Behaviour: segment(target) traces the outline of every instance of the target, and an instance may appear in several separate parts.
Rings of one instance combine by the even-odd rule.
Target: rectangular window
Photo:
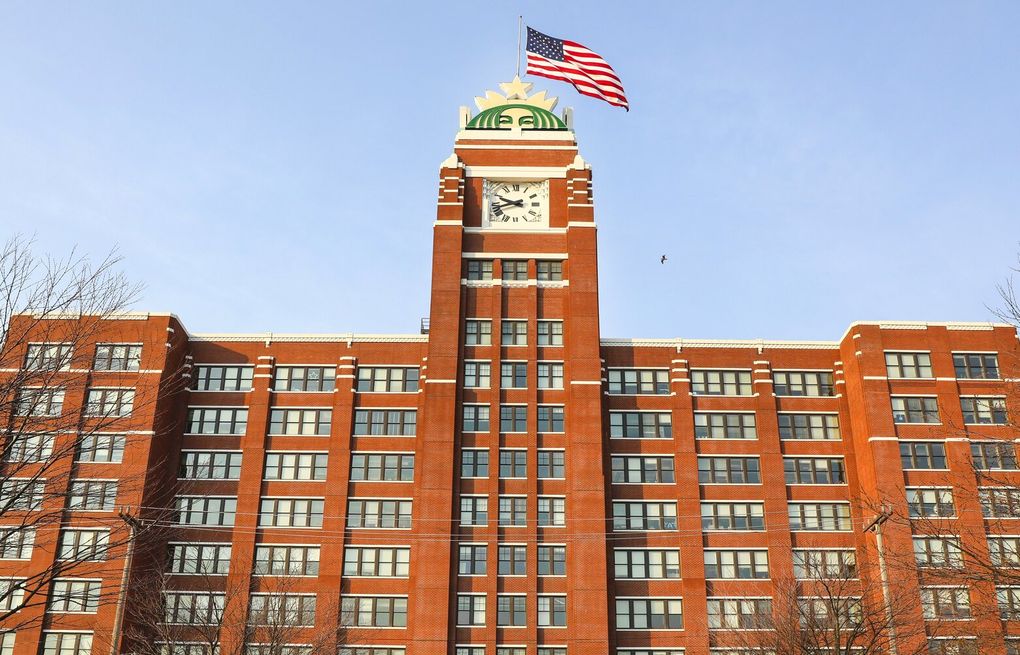
[[[982,506],[984,518],[1020,518],[1020,489],[1007,487],[997,487],[993,488],[979,488],[979,500]]]
[[[490,429],[490,408],[486,405],[463,405],[463,424],[462,428],[464,432],[488,432]]]
[[[12,434],[7,450],[3,454],[3,461],[23,463],[43,462],[51,457],[55,438],[55,434],[39,433]]]
[[[959,537],[932,537],[916,536],[912,538],[916,565],[920,567],[951,568],[962,568],[963,562]]]
[[[242,435],[246,432],[248,413],[248,408],[221,408],[204,407],[200,408],[189,408],[187,434],[203,434]]]
[[[465,345],[469,346],[478,345],[491,345],[491,336],[492,324],[491,320],[469,319],[465,321]]]
[[[667,439],[672,438],[671,414],[668,412],[610,411],[610,438]]]
[[[680,579],[680,573],[679,549],[630,549],[616,548],[614,552],[614,576],[616,580],[629,579],[643,580],[648,579]]]
[[[800,626],[805,629],[808,625],[817,626],[829,626],[838,625],[850,627],[855,626],[855,630],[862,625],[862,610],[860,598],[851,596],[844,599],[837,599],[818,597],[802,597],[797,599],[797,610],[800,617]]]
[[[1008,421],[1005,398],[997,397],[961,397],[961,406],[965,424],[988,424],[1005,425]]]
[[[563,322],[560,320],[538,320],[537,329],[538,346],[563,346]]]
[[[270,576],[317,576],[319,572],[320,552],[319,546],[273,545],[257,545],[255,551],[253,574],[257,575]],[[349,547],[345,549],[345,576],[347,573],[347,556],[353,548]]]
[[[850,508],[848,503],[790,503],[788,509],[791,531],[846,531],[851,529]]]
[[[538,496],[538,527],[561,527],[565,526],[565,498],[560,497]]]
[[[701,502],[702,530],[709,530],[761,531],[765,529],[764,510],[763,502],[740,503]]]
[[[242,457],[241,452],[217,451],[182,451],[178,477],[182,479],[205,480],[239,480]]]
[[[482,576],[487,574],[487,545],[483,544],[461,544],[458,549],[458,575],[465,576]]]
[[[639,395],[665,395],[669,393],[669,369],[609,369],[608,374],[608,390],[610,394]]]
[[[28,343],[24,368],[29,370],[48,371],[69,370],[73,356],[73,344],[59,343]]]
[[[711,395],[748,396],[752,395],[751,372],[746,370],[691,370],[691,377],[692,392],[697,395]]]
[[[317,498],[261,498],[258,525],[262,527],[296,527],[301,528],[322,526],[324,500]]]
[[[566,546],[558,545],[538,545],[538,576],[566,576]]]
[[[829,371],[822,372],[808,371],[774,371],[774,377],[775,395],[780,396],[834,396],[833,372]]]
[[[355,409],[354,436],[412,436],[416,434],[416,410],[402,409],[378,409]]]
[[[173,543],[169,545],[170,557],[170,573],[188,575],[210,575],[215,576],[228,574],[232,549],[230,544],[198,543]]]
[[[464,388],[490,388],[491,384],[491,365],[489,362],[469,361],[464,363]]]
[[[706,550],[704,554],[705,572],[706,579],[769,579],[768,554],[766,550]]]
[[[565,627],[567,624],[567,597],[564,595],[539,595],[537,599],[538,611],[538,627]]]
[[[358,499],[349,499],[348,505],[347,528],[409,529],[411,525],[412,500]]]
[[[118,486],[117,481],[103,480],[73,480],[70,485],[69,492],[68,509],[80,511],[112,511],[115,507]]]
[[[996,353],[953,353],[953,358],[956,377],[964,379],[999,379],[999,369]]]
[[[658,484],[675,482],[674,467],[674,459],[670,456],[613,456],[611,460],[612,480],[613,484],[632,484],[643,483]]]
[[[527,498],[519,496],[500,496],[498,499],[498,525],[502,527],[522,527],[526,526],[527,507]]]
[[[612,505],[613,513],[613,531],[675,531],[677,527],[676,502],[640,501],[614,501]]]
[[[332,366],[280,366],[275,368],[274,375],[273,390],[279,392],[331,392],[335,390],[336,368]]]
[[[406,393],[417,392],[419,388],[419,367],[359,367],[357,372],[356,387],[356,392],[389,393]]]
[[[472,594],[457,594],[457,626],[484,626],[486,621],[486,597],[483,593],[478,595]]]
[[[564,389],[564,365],[560,362],[539,362],[537,366],[538,378],[538,389]]]
[[[194,391],[235,391],[246,392],[251,390],[254,370],[254,366],[229,366],[197,365],[195,369],[192,386]]]
[[[616,598],[615,605],[616,626],[618,630],[679,630],[683,628],[682,601],[678,598]]]
[[[461,478],[488,478],[489,451],[482,449],[463,449],[461,452]]]
[[[368,627],[406,627],[407,615],[407,597],[381,596],[361,596],[357,597],[345,596],[341,598],[341,624],[345,626]]]
[[[25,580],[17,578],[0,578],[0,611],[6,612],[19,611],[23,604],[25,592]]]
[[[96,388],[88,390],[84,412],[85,416],[98,417],[119,417],[128,416],[132,413],[135,390],[128,388]]]
[[[344,552],[344,575],[359,577],[392,577],[405,578],[409,576],[410,547],[358,547],[348,546]]]
[[[497,597],[497,626],[502,627],[524,627],[526,624],[526,597],[522,595],[515,595],[499,594]]]
[[[265,460],[264,479],[269,480],[320,481],[326,479],[328,457],[328,453],[290,452],[267,451]]]
[[[491,280],[493,277],[493,260],[467,260],[464,274],[467,280]]]
[[[18,390],[15,411],[16,416],[55,417],[61,415],[65,392],[58,388],[24,388]]]
[[[527,320],[516,320],[506,319],[501,322],[501,346],[522,346],[527,345]]]
[[[411,453],[384,453],[369,454],[352,452],[350,480],[355,481],[379,481],[412,482],[414,475],[415,455]]]
[[[93,366],[94,370],[101,371],[137,371],[140,367],[140,357],[142,348],[141,344],[97,344]]]
[[[537,454],[538,466],[538,479],[563,479],[565,476],[565,452],[562,450],[538,450]]]
[[[499,453],[499,478],[527,478],[527,451],[514,449],[501,449]]]
[[[31,558],[35,535],[35,529],[27,527],[0,527],[0,559],[7,560],[26,560]]]
[[[780,438],[794,440],[841,440],[838,414],[831,414],[778,413]]]
[[[511,432],[527,432],[527,407],[518,405],[500,405],[500,431],[504,433]]]
[[[552,405],[539,405],[537,409],[537,431],[540,433],[556,433],[564,431],[564,407]]]
[[[771,598],[708,598],[707,602],[708,624],[709,629],[760,629],[771,626],[772,608]]]
[[[316,604],[316,596],[312,594],[299,594],[283,593],[279,594],[261,593],[253,593],[250,597],[248,620],[249,626],[294,627],[311,627],[315,626]]]
[[[223,617],[225,603],[225,593],[181,591],[183,592],[164,592],[166,623],[172,625],[202,625],[219,626]]]
[[[887,375],[890,378],[933,378],[930,352],[885,352]]]
[[[16,636],[16,632],[8,632],[0,634],[0,655],[13,655],[14,649],[14,645]]]
[[[695,437],[701,439],[756,439],[756,418],[754,413],[695,412],[694,416],[695,428]]]
[[[940,442],[905,441],[900,443],[901,466],[905,469],[946,469],[945,444]]]
[[[922,611],[925,619],[964,619],[971,618],[969,590],[965,588],[955,587],[929,587],[921,589]]]
[[[785,457],[784,462],[786,484],[846,484],[846,479],[843,457],[825,458],[801,457]]]
[[[526,546],[522,545],[506,545],[500,544],[497,549],[498,559],[498,575],[503,576],[521,576],[526,575],[527,552]]]
[[[44,638],[43,655],[91,655],[93,636],[91,632],[44,632]]]
[[[501,365],[501,377],[500,384],[501,388],[527,388],[527,362],[503,362]]]
[[[953,517],[955,513],[953,494],[949,488],[908,488],[906,490],[910,518]]]
[[[78,529],[66,528],[61,532],[59,549],[57,555],[57,560],[86,561],[103,561],[107,559],[107,553],[109,549],[109,530],[103,529]]]
[[[946,637],[933,637],[928,639],[928,651],[929,655],[980,655],[980,651],[976,637],[964,637],[960,638]],[[1006,652],[1007,655],[1018,655],[1013,649],[1017,647],[1007,639]]]
[[[537,261],[536,265],[537,269],[537,279],[540,281],[563,281],[563,262],[559,261],[551,261],[545,260],[543,261]]]
[[[329,435],[331,426],[332,409],[271,408],[270,413],[269,435]]]
[[[528,279],[528,260],[501,260],[501,276],[502,280],[511,281],[524,281]]]
[[[700,484],[761,484],[759,457],[708,456],[698,456],[698,478]]]
[[[178,496],[175,500],[176,523],[184,525],[233,526],[236,512],[236,497]]]
[[[793,561],[795,578],[799,580],[816,579],[826,579],[849,580],[857,577],[856,556],[854,550],[820,550],[794,549],[793,554]]]
[[[1011,568],[1020,568],[1020,536],[988,536],[987,542],[990,555],[990,559],[993,566]]]
[[[45,486],[45,481],[22,478],[9,478],[0,482],[0,511],[4,512],[21,510],[28,511],[34,511],[40,509],[43,501]]]
[[[1011,442],[985,442],[971,444],[971,452],[974,467],[979,470],[1017,470],[1017,463],[1015,445]]]
[[[92,433],[81,436],[76,449],[76,461],[80,462],[101,463],[122,463],[126,441],[126,436],[122,434],[108,434]]]
[[[460,496],[460,525],[464,527],[483,526],[487,525],[488,519],[488,496]]]
[[[891,398],[894,423],[931,424],[941,423],[936,397],[915,397],[899,396]]]

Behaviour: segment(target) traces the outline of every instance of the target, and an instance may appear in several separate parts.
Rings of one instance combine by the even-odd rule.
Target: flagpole
[[[521,39],[523,19],[522,15],[519,15],[518,32],[518,36],[516,56],[516,77],[520,76]]]

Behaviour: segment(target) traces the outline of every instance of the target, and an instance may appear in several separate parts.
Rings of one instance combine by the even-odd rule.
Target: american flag
[[[613,105],[623,107],[629,111],[629,105],[621,82],[610,65],[599,55],[578,43],[551,37],[528,27],[527,32],[527,62],[526,73],[571,83],[579,93],[604,100]]]

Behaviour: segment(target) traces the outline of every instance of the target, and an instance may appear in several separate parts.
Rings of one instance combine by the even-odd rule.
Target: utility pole
[[[121,584],[119,590],[111,643],[112,643],[110,655],[118,655],[121,638],[125,597],[127,589],[129,572],[132,564],[137,535],[144,527],[143,522],[130,513],[130,508],[121,508],[117,516],[127,525],[130,531],[128,543],[128,549],[123,567]]]
[[[887,506],[883,506],[882,511],[874,517],[872,521],[864,528],[863,532],[871,532],[875,534],[884,604],[890,639],[889,649],[891,655],[898,655],[898,649],[896,641],[896,632],[890,600],[890,591],[882,538],[882,526],[892,515],[891,511]]]

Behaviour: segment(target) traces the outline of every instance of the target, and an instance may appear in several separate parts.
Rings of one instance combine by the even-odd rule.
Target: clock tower
[[[422,377],[426,392],[419,432],[413,561],[437,564],[417,571],[412,582],[408,654],[455,653],[458,646],[484,646],[487,654],[504,645],[526,647],[526,653],[555,653],[564,646],[571,655],[603,655],[610,650],[607,581],[606,523],[596,518],[607,516],[603,443],[596,240],[590,168],[578,152],[569,109],[554,115],[556,100],[517,78],[475,100],[479,114],[462,107],[453,153],[441,164],[434,238],[428,355]],[[490,617],[476,622],[473,615],[481,610]]]

